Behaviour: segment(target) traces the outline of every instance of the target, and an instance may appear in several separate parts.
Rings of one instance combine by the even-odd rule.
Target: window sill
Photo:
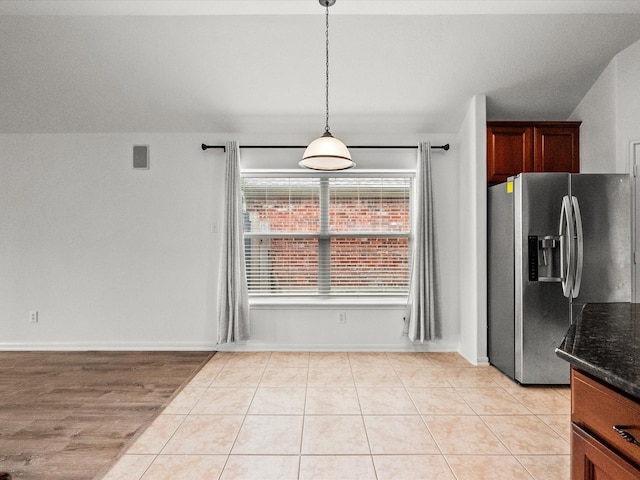
[[[366,296],[338,297],[269,297],[253,296],[249,298],[249,304],[251,308],[260,309],[298,309],[302,308],[309,309],[362,308],[372,307],[378,309],[395,309],[407,307],[407,297],[376,296],[364,297]]]

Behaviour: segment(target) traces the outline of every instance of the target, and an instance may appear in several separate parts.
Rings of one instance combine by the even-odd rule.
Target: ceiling
[[[125,132],[247,132],[320,134],[324,126],[325,39],[324,10],[316,0],[189,1],[47,0],[0,1],[0,133]],[[457,133],[473,95],[486,93],[488,119],[566,120],[614,56],[640,38],[640,1],[481,0],[469,1],[339,0],[330,10],[330,121],[333,132],[376,133]]]

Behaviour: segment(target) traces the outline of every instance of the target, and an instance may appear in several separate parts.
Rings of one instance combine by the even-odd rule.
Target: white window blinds
[[[399,176],[372,177],[288,176],[257,176],[245,175],[242,180],[245,209],[245,244],[247,277],[250,294],[269,295],[406,295],[408,291],[409,267],[410,216],[412,177],[404,174]]]

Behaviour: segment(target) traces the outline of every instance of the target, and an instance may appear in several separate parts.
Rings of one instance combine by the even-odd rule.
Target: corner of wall
[[[486,149],[486,124],[487,120],[486,109],[486,95],[479,95],[475,97],[476,105],[476,163],[478,167],[476,178],[478,187],[476,211],[478,216],[477,227],[477,296],[477,327],[476,350],[476,364],[483,364],[488,363],[487,336],[487,204]]]
[[[486,95],[476,95],[471,102],[458,134],[460,147],[460,172],[459,176],[460,200],[460,236],[459,240],[461,285],[460,290],[460,336],[459,353],[473,364],[485,363],[487,352],[486,325]]]

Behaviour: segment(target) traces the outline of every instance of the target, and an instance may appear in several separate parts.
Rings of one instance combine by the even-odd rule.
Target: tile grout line
[[[422,423],[427,430],[439,452],[439,456],[441,456],[446,463],[448,469],[454,479],[458,479],[458,477],[453,470],[449,462],[443,452],[441,447],[432,431],[429,427],[413,396],[409,392],[405,383],[401,380],[406,393],[411,400],[419,416]],[[448,381],[444,380],[448,385]]]
[[[310,356],[307,356],[307,369],[305,385],[305,398],[303,406],[302,415],[302,426],[301,430],[299,447],[298,462],[298,469],[297,476],[298,480],[299,480],[302,474],[302,464],[303,446],[304,434],[306,419],[306,413],[307,399],[309,378],[309,374]]]
[[[358,389],[357,385],[355,381],[355,376],[353,372],[353,364],[351,361],[351,356],[349,355],[348,357],[352,379],[354,383],[354,387],[356,392],[356,396],[360,410],[360,419],[362,423],[366,439],[369,452],[369,459],[371,463],[376,480],[378,479],[378,473],[375,464],[371,447],[371,443],[369,439],[369,435],[364,418],[364,414],[362,410],[362,406]]]
[[[217,480],[220,480],[228,463],[230,455],[230,451],[229,454],[227,454],[224,462],[217,477]],[[222,366],[222,367],[217,374],[211,381],[208,386],[207,386],[203,395],[211,388],[211,385],[222,371],[228,362],[228,358],[225,363]],[[199,401],[198,399],[191,408],[188,415],[191,415],[191,413]],[[240,428],[237,432],[239,433]],[[236,436],[237,439],[237,433]]]
[[[220,480],[224,474],[226,468],[228,464],[234,447],[236,443],[241,430],[245,422],[248,415],[249,410],[255,398],[257,391],[258,387],[263,376],[266,368],[266,364],[261,374],[257,384],[254,390],[253,395],[250,402],[248,403],[247,408],[242,421],[229,448],[229,452],[227,453],[226,458],[218,476],[218,480]],[[228,366],[228,359],[223,368],[219,373],[223,371],[224,367]],[[214,379],[211,383],[213,383]]]
[[[184,384],[180,389],[173,393],[168,402],[160,413],[156,417],[154,421],[161,417],[167,409],[186,388],[190,386],[191,383],[195,378],[209,363],[215,355],[215,352],[212,352],[205,361],[201,362],[199,368],[192,374],[188,380],[188,383]],[[171,435],[159,450],[159,452],[153,455],[153,459],[140,475],[138,480],[142,479],[160,455],[162,451],[173,437],[190,413],[187,413]],[[145,433],[148,428],[139,435],[141,436]],[[127,454],[126,450],[123,455]],[[129,448],[133,445],[132,443]]]
[[[154,458],[139,476],[137,480],[141,480],[149,471],[156,461],[162,454],[163,451],[179,429],[184,423],[191,413],[196,404],[189,409],[189,412],[185,414],[181,414],[183,417],[171,435],[167,439],[159,449],[157,453],[153,454]],[[189,382],[181,391],[190,386],[191,382],[197,377],[197,373],[190,378]],[[164,415],[179,415],[177,414],[164,414],[164,410],[166,410],[169,405],[167,405],[163,411],[155,418],[157,419]],[[209,357],[208,361],[204,364],[200,370],[200,372],[208,365],[211,360],[215,355]],[[205,391],[210,387],[211,382],[207,385],[209,386],[205,387]],[[175,401],[176,396],[174,396],[171,402]],[[125,455],[127,454],[125,451]]]

